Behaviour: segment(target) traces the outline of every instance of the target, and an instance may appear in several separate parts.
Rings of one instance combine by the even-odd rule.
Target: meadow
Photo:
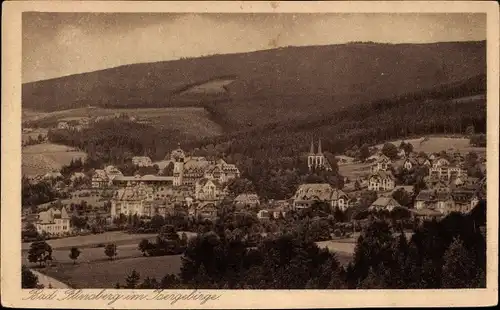
[[[60,170],[63,165],[68,165],[73,160],[79,158],[85,159],[87,155],[83,152],[67,146],[49,143],[44,143],[40,144],[27,146],[22,148],[22,172],[24,175],[31,176],[48,173],[54,170]]]
[[[118,281],[123,285],[125,284],[125,278],[135,269],[140,275],[141,279],[148,277],[155,277],[158,281],[167,274],[179,274],[181,265],[181,255],[164,256],[156,257],[144,257],[120,258],[120,254],[116,260],[108,260],[89,262],[65,263],[59,263],[54,266],[38,269],[38,271],[63,282],[74,288],[113,288]],[[103,252],[105,250],[99,249]]]
[[[140,122],[160,128],[165,128],[177,130],[193,137],[208,137],[218,135],[222,133],[222,128],[215,122],[211,120],[210,115],[204,107],[180,107],[158,108],[135,108],[127,109],[119,108],[115,109],[97,108],[89,107],[91,108],[80,108],[43,113],[35,117],[36,113],[31,111],[31,117],[26,117],[23,121],[30,121],[31,125],[35,125],[41,127],[55,127],[59,121],[77,121],[84,118],[103,117],[110,117],[120,114],[126,114],[127,116],[134,117]]]
[[[424,137],[412,139],[391,141],[391,143],[399,147],[401,141],[412,144],[415,152],[436,153],[442,151],[455,150],[461,153],[465,154],[472,151],[482,155],[486,154],[486,148],[482,147],[474,147],[469,144],[469,138],[459,137],[440,137],[438,136],[434,137]],[[384,144],[380,144],[376,146],[381,149]]]

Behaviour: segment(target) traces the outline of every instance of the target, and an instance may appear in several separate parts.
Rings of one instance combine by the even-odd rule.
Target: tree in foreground
[[[127,276],[126,281],[126,288],[131,289],[136,288],[137,284],[139,283],[140,277],[139,273],[134,269],[131,274]]]
[[[473,288],[478,286],[480,281],[477,281],[480,270],[477,270],[474,259],[469,251],[465,247],[463,243],[459,238],[455,238],[446,251],[444,257],[444,262],[442,276],[442,284],[443,288]]]
[[[38,286],[38,276],[37,276],[28,268],[24,265],[22,265],[22,271],[21,276],[22,288],[24,289],[33,288],[37,288]]]
[[[105,248],[105,255],[109,257],[112,261],[113,259],[113,258],[117,256],[117,249],[116,244],[107,244]]]
[[[142,239],[138,246],[138,248],[143,254],[143,256],[146,256],[147,251],[151,248],[151,243],[146,239]]]
[[[76,261],[81,253],[81,251],[76,247],[72,247],[69,254],[69,258],[73,260],[73,261],[75,265]]]
[[[41,267],[41,264],[53,259],[52,258],[52,249],[50,245],[46,242],[44,241],[36,241],[38,242],[33,242],[30,247],[30,249],[28,253],[28,261],[34,263],[39,263]]]

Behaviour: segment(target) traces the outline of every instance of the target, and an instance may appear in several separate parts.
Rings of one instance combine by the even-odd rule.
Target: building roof
[[[383,179],[389,179],[393,180],[395,179],[391,172],[389,171],[384,171],[380,170],[370,176],[370,178],[375,177],[379,177]]]
[[[415,214],[413,215],[420,216],[430,216],[439,217],[444,215],[441,212],[427,208],[422,208],[424,209],[411,209],[411,212]]]
[[[436,199],[435,194],[435,192],[431,190],[421,190],[415,199],[417,201],[431,201]]]
[[[315,200],[313,199],[322,200],[330,200],[332,193],[334,189],[330,184],[324,183],[309,183],[300,185],[295,194],[293,198],[296,200]]]
[[[401,207],[401,206],[395,199],[388,197],[379,197],[376,201],[372,203],[370,207],[386,207],[390,205],[394,206],[395,207]]]
[[[400,189],[402,189],[409,193],[413,193],[414,189],[414,187],[412,186],[405,186],[399,185],[401,186],[396,186],[391,192],[391,194],[395,192]]]
[[[247,194],[241,194],[237,196],[234,200],[234,202],[239,203],[258,202],[259,200],[259,198],[257,194],[249,193],[245,193]]]
[[[153,181],[151,182],[158,181],[173,181],[173,177],[171,176],[165,176],[149,175],[145,175],[143,176],[118,176],[113,180],[118,181],[134,181],[138,182],[143,181]]]

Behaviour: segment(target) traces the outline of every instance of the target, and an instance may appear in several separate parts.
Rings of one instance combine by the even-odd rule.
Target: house
[[[371,173],[376,173],[379,171],[385,171],[389,170],[392,162],[391,161],[387,156],[382,154],[377,159],[374,164],[371,165]]]
[[[268,211],[271,217],[275,219],[278,219],[280,216],[285,217],[286,215],[286,209],[282,207],[275,207],[277,208],[268,209]]]
[[[427,158],[423,156],[418,156],[416,159],[418,165],[421,166],[431,167],[432,166],[431,161]]]
[[[107,175],[105,170],[100,169],[96,169],[93,174],[92,177],[92,188],[103,188],[108,186],[109,184],[109,179]]]
[[[377,211],[384,210],[391,211],[395,208],[400,207],[402,207],[395,199],[387,197],[379,197],[376,201],[372,203],[368,209],[370,211]]]
[[[422,190],[416,198],[415,201],[415,209],[418,210],[424,210],[424,209],[437,211],[443,214],[447,214],[455,210],[455,202],[452,196],[449,192],[439,192],[432,190]]]
[[[134,156],[132,159],[133,166],[134,165],[140,167],[147,167],[152,166],[152,161],[149,157],[145,156]]]
[[[309,183],[300,185],[292,198],[293,202],[293,208],[298,209],[309,208],[316,202],[325,202],[330,203],[330,200],[333,189],[330,184],[322,183]]]
[[[403,166],[403,168],[409,171],[411,170],[418,165],[417,160],[413,158],[408,158],[404,161]]]
[[[382,171],[380,170],[370,176],[368,182],[369,182],[368,186],[368,190],[377,191],[390,191],[394,189],[395,185],[395,179],[391,172],[387,171]]]
[[[431,190],[421,190],[415,199],[414,209],[418,210],[428,208],[435,209],[435,204],[436,200],[435,195],[435,191]]]
[[[443,217],[444,215],[440,212],[436,210],[425,208],[423,209],[411,209],[412,214],[413,218],[418,219],[427,220],[438,219]]]
[[[259,220],[270,219],[271,215],[269,211],[264,209],[259,211],[258,210],[257,217]]]
[[[239,194],[234,200],[234,202],[235,206],[240,207],[255,207],[260,205],[260,201],[258,195],[256,194]]]
[[[52,171],[45,174],[42,178],[42,179],[47,180],[55,180],[62,179],[63,177],[63,176],[60,172],[56,171]]]
[[[57,128],[58,129],[69,129],[70,127],[68,123],[64,121],[62,121],[58,123]]]
[[[454,211],[460,212],[462,213],[466,213],[473,209],[477,204],[479,202],[479,198],[476,192],[472,190],[462,189],[451,191],[451,195],[455,205]]]
[[[345,193],[341,190],[337,189],[333,189],[330,199],[331,201],[331,205],[333,208],[337,208],[337,206],[340,210],[344,211],[349,208],[350,200],[346,193]]]
[[[38,214],[38,219],[34,224],[36,229],[38,233],[46,233],[50,235],[61,235],[65,233],[69,233],[71,231],[70,222],[70,218],[64,206],[60,211],[54,208],[51,208],[46,211],[43,211]]]
[[[195,199],[201,201],[218,201],[225,197],[222,186],[218,180],[213,180],[204,178],[197,181],[195,185]]]
[[[197,217],[201,217],[202,219],[215,220],[217,217],[217,210],[216,206],[212,203],[209,203],[200,205],[196,208],[196,212],[195,216]]]
[[[146,200],[154,200],[154,193],[152,188],[148,186],[142,184],[135,186],[130,186],[123,188],[118,189],[115,193],[111,201],[111,217],[116,218],[123,214],[127,216],[135,214],[139,216],[146,215],[150,215],[147,213],[151,213],[151,209],[147,210],[144,208]]]
[[[405,158],[407,154],[406,155],[406,151],[402,148],[400,148],[397,155],[398,155],[399,158]]]
[[[217,179],[221,183],[225,183],[233,179],[240,177],[240,171],[235,165],[226,163],[223,159],[216,160],[208,160],[204,157],[189,156],[181,149],[179,144],[178,148],[171,152],[170,157],[164,159],[174,163],[173,172],[173,186],[195,186],[196,181],[203,178],[212,179]]]
[[[109,185],[111,185],[112,181],[117,177],[119,176],[123,176],[122,172],[117,168],[114,166],[110,165],[104,168],[105,171],[109,181]]]
[[[79,179],[85,179],[86,177],[86,175],[84,173],[80,172],[75,172],[70,176],[70,180],[73,182]]]

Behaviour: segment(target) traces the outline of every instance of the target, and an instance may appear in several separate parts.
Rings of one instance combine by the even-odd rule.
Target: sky
[[[486,39],[486,14],[450,13],[421,14],[415,13],[390,14],[380,13],[350,13],[300,14],[292,13],[246,14],[224,13],[220,14],[166,13],[56,13],[24,12],[22,34],[22,79],[23,83],[109,68],[127,64],[174,60],[183,57],[196,57],[215,54],[238,53],[288,46],[300,46],[338,44],[355,41],[368,41],[390,43],[426,43],[452,41],[477,41]]]

